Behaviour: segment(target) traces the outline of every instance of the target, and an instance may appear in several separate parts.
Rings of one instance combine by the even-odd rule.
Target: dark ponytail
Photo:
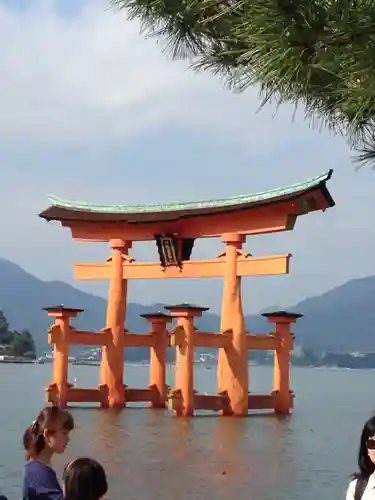
[[[33,424],[26,429],[23,436],[23,445],[26,451],[26,460],[34,459],[38,457],[45,447],[45,441],[44,432],[39,432],[41,431],[39,423],[37,419]]]
[[[47,406],[39,414],[37,418],[25,431],[23,437],[23,445],[26,451],[26,460],[36,459],[45,448],[46,446],[45,434],[47,433],[52,434],[59,430],[65,430],[70,431],[74,429],[74,422],[72,416],[68,411],[55,406]]]

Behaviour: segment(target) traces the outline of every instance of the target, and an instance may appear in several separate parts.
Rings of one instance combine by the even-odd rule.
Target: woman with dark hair
[[[89,458],[78,458],[69,463],[66,467],[63,473],[63,478],[64,500],[100,500],[107,492],[108,488],[106,476],[104,469],[97,461]]]
[[[361,434],[358,458],[358,472],[353,475],[353,479],[349,485],[346,496],[346,500],[375,500],[375,420],[375,416],[366,421]]]
[[[70,413],[66,410],[53,406],[46,406],[39,414],[36,420],[25,431],[23,438],[23,444],[26,451],[26,456],[27,462],[24,467],[23,486],[23,500],[62,500],[63,493],[55,472],[51,465],[51,460],[54,454],[62,454],[65,450],[69,441],[69,435],[74,427],[74,422]]]

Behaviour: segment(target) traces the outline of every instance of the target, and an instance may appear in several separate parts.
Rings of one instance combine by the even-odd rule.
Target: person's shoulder
[[[53,468],[47,465],[37,461],[31,461],[25,464],[23,487],[23,500],[62,500],[63,496],[62,490],[58,480],[57,475]]]
[[[24,481],[32,483],[30,484],[46,483],[48,484],[57,482],[57,477],[56,473],[53,468],[46,464],[34,460],[26,463],[24,467]]]
[[[37,460],[31,460],[27,462],[26,462],[23,468],[27,471],[33,471],[31,472],[38,471],[44,471],[47,473],[55,473],[54,469],[51,466]]]
[[[358,477],[354,476],[349,483],[347,490],[346,496],[346,500],[350,500],[353,498],[354,500],[355,489],[358,481]]]
[[[347,489],[346,500],[354,500],[356,492],[357,486],[359,486],[359,490],[362,494],[365,491],[368,485],[369,481],[375,481],[375,473],[368,477],[363,475],[359,473],[355,473],[352,477]],[[363,484],[359,484],[360,481]],[[371,486],[372,488],[372,483]]]
[[[348,486],[348,490],[351,489],[354,491],[354,490],[359,479],[358,477],[354,476],[350,481]]]

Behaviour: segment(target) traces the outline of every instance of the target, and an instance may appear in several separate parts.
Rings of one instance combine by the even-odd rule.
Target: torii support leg
[[[79,309],[69,309],[62,306],[44,308],[50,316],[55,318],[55,322],[50,329],[50,336],[49,343],[54,343],[53,370],[53,378],[47,389],[48,396],[48,400],[54,404],[64,408],[68,405],[68,373],[69,343],[70,321],[70,317],[75,317],[83,310]]]
[[[225,255],[226,268],[225,269],[222,304],[221,331],[233,330],[233,343],[228,347],[219,349],[218,364],[218,392],[227,391],[230,404],[229,409],[229,413],[238,416],[246,416],[248,413],[248,368],[245,323],[242,307],[241,292],[241,278],[237,276],[237,260],[241,252],[242,245],[245,240],[244,236],[236,234],[223,234],[223,240],[226,244]]]
[[[166,306],[166,308],[177,320],[177,328],[172,335],[176,349],[175,382],[175,390],[179,392],[180,398],[180,403],[175,408],[176,416],[191,417],[194,413],[194,361],[195,339],[194,316],[201,316],[202,312],[208,309],[188,304],[178,304],[180,305]]]
[[[167,395],[166,384],[166,355],[168,344],[168,338],[167,323],[171,322],[173,318],[169,315],[161,313],[148,313],[142,315],[152,326],[153,344],[150,350],[150,379],[149,388],[153,388],[155,396],[151,402],[151,406],[154,408],[165,408],[166,406]]]
[[[106,406],[113,408],[121,408],[125,406],[125,391],[123,379],[124,365],[124,350],[123,345],[124,325],[126,317],[126,307],[127,281],[123,279],[123,257],[131,247],[131,242],[116,239],[109,242],[112,249],[112,268],[113,272],[109,292],[107,311],[107,328],[111,328],[111,342],[108,346],[104,346],[102,351],[101,372],[100,381],[102,385],[106,385],[108,389],[108,401]]]
[[[291,313],[284,311],[275,311],[277,312],[263,313],[263,316],[267,317],[268,321],[275,324],[275,336],[279,341],[274,354],[274,385],[273,392],[275,396],[275,403],[274,410],[276,414],[288,415],[293,407],[293,394],[290,388],[290,354],[293,349],[293,336],[291,332],[291,324],[296,322],[296,320],[302,316],[301,314]]]

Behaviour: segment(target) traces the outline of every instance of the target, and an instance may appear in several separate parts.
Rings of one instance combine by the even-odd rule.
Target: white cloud
[[[23,11],[11,11],[3,7],[0,11],[0,34],[7,48],[0,58],[0,69],[2,77],[2,112],[0,120],[0,129],[2,136],[19,138],[21,133],[36,140],[79,142],[96,138],[104,133],[118,139],[134,132],[138,127],[162,109],[157,99],[161,92],[167,93],[182,84],[181,73],[160,57],[150,44],[140,43],[136,23],[128,23],[120,16],[104,10],[105,3],[93,1],[84,8],[80,16],[66,19],[59,17],[53,9],[39,3],[37,8]]]
[[[146,41],[140,33],[137,21],[128,22],[124,15],[108,8],[107,0],[88,0],[77,17],[59,17],[55,0],[33,2],[33,7],[26,10],[12,10],[0,5],[0,39],[5,50],[0,54],[1,94],[0,135],[2,140],[17,141],[22,137],[32,142],[78,144],[104,137],[108,140],[123,141],[134,135],[166,124],[185,123],[212,129],[217,135],[230,133],[239,140],[255,147],[281,140],[294,128],[291,122],[291,110],[283,108],[270,133],[269,124],[271,113],[266,111],[254,117],[259,102],[255,91],[248,91],[245,97],[229,93],[216,78],[206,74],[197,76],[190,71],[186,62],[172,62],[161,54],[160,46],[153,39]],[[297,132],[305,135],[306,127]]]

